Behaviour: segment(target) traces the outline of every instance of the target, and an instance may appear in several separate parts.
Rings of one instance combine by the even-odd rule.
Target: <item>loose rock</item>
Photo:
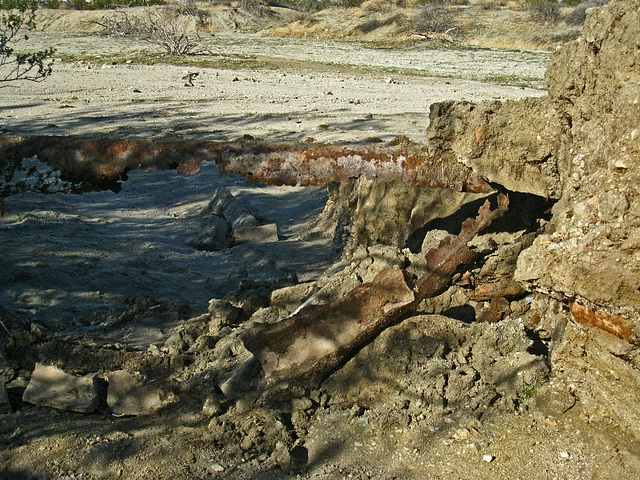
[[[22,397],[23,401],[37,405],[85,413],[90,413],[99,408],[100,404],[98,393],[98,374],[94,373],[82,376],[77,376],[66,372],[54,366],[47,366],[40,364],[36,364],[36,368],[32,374],[31,379]]]
[[[115,415],[119,416],[126,415],[143,415],[152,413],[177,401],[176,395],[165,385],[155,384],[146,385],[140,377],[124,370],[119,370],[108,374],[109,385],[108,390],[107,403]]]

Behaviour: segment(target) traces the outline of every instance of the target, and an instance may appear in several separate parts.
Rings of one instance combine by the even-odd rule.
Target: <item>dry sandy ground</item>
[[[0,111],[0,127],[17,133],[80,134],[106,133],[152,137],[178,136],[229,140],[248,134],[261,138],[299,140],[312,137],[319,141],[342,142],[360,142],[371,136],[387,140],[401,134],[419,142],[424,141],[430,103],[453,99],[474,101],[542,95],[543,76],[549,57],[548,52],[521,52],[484,49],[458,50],[431,49],[421,44],[399,50],[373,49],[367,44],[328,42],[235,35],[213,37],[202,44],[214,54],[196,58],[221,64],[219,68],[160,65],[142,65],[126,62],[146,51],[152,62],[166,61],[154,46],[129,40],[100,37],[78,37],[67,34],[39,33],[33,37],[36,45],[54,44],[61,58],[73,58],[78,61],[56,63],[54,74],[46,82],[8,85],[2,88],[3,107]],[[187,70],[199,73],[192,87],[186,87],[183,78]],[[500,81],[533,86],[538,89],[500,85]],[[497,81],[493,83],[477,81],[486,79]]]
[[[247,134],[265,138],[359,142],[370,136],[387,140],[401,134],[423,142],[431,102],[449,99],[504,99],[545,94],[542,90],[480,82],[476,79],[503,78],[510,71],[525,83],[540,86],[548,54],[491,50],[445,51],[414,48],[401,51],[373,50],[359,44],[346,45],[240,36],[225,37],[215,44],[234,61],[233,68],[187,67],[200,73],[193,87],[184,87],[184,66],[126,64],[127,59],[150,47],[123,40],[61,36],[56,41],[60,56],[75,56],[73,61],[58,62],[54,76],[44,83],[6,86],[2,88],[1,128],[16,133],[84,134],[105,133],[151,137],[178,136],[228,140]],[[38,321],[71,334],[98,332],[127,296],[153,297],[171,313],[157,323],[130,325],[119,333],[119,341],[141,346],[164,339],[176,322],[204,309],[209,298],[223,295],[243,278],[260,277],[263,266],[273,278],[290,269],[301,279],[314,279],[335,260],[329,237],[304,237],[313,218],[321,211],[327,195],[320,189],[248,187],[235,177],[218,178],[214,165],[207,165],[195,177],[181,177],[172,172],[132,172],[121,193],[99,192],[80,196],[25,194],[9,198],[0,227],[2,238],[2,303],[4,320]],[[2,420],[1,441],[4,456],[0,478],[256,478],[429,478],[544,479],[629,478],[629,457],[608,433],[583,421],[579,407],[567,411],[523,408],[518,415],[487,415],[471,426],[454,419],[441,426],[371,430],[361,414],[350,410],[318,409],[306,441],[310,465],[301,472],[272,470],[264,456],[231,459],[222,449],[215,449],[207,419],[187,409],[162,417],[115,419],[105,414],[85,415],[53,412],[25,405]],[[197,252],[183,243],[198,228],[198,216],[216,188],[228,188],[257,218],[277,224],[281,241],[274,245],[252,244],[217,253]],[[46,45],[54,37],[38,34],[36,39]],[[451,78],[425,76],[427,71]]]

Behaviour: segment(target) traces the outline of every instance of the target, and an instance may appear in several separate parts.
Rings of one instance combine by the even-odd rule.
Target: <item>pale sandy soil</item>
[[[54,73],[46,82],[9,85],[2,88],[3,107],[0,111],[0,128],[21,134],[76,134],[108,133],[149,137],[177,136],[204,139],[234,139],[245,134],[272,139],[302,140],[308,137],[331,142],[358,142],[376,136],[386,141],[397,135],[405,135],[417,142],[424,142],[430,103],[453,99],[474,101],[543,95],[543,74],[550,56],[545,52],[485,50],[436,50],[418,46],[394,50],[373,50],[366,44],[266,38],[238,35],[214,37],[207,43],[214,55],[197,57],[221,63],[220,69],[159,64],[170,60],[156,57],[158,48],[129,40],[100,37],[79,38],[65,33],[34,34],[34,45],[56,44],[60,58],[72,57],[78,61],[56,63]],[[154,65],[127,63],[131,58],[138,59],[146,51]],[[193,87],[185,87],[185,71],[199,72]],[[537,87],[501,85],[509,82]]]

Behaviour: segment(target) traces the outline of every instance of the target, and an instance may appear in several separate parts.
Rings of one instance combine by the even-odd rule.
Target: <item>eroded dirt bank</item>
[[[633,478],[639,475],[637,330],[638,326],[637,189],[639,91],[637,71],[640,36],[639,2],[619,0],[591,14],[582,39],[555,53],[549,73],[550,95],[542,99],[474,104],[466,102],[435,104],[430,113],[428,152],[435,161],[456,160],[510,197],[509,212],[470,242],[480,259],[452,277],[452,286],[443,294],[427,300],[370,343],[349,355],[336,371],[310,389],[290,380],[265,388],[263,372],[244,345],[243,334],[259,323],[267,325],[287,317],[304,304],[315,312],[390,269],[405,270],[407,279],[422,277],[429,262],[425,254],[449,234],[458,234],[464,219],[475,216],[486,198],[495,204],[495,193],[411,186],[364,176],[329,186],[323,213],[302,228],[302,239],[317,239],[344,252],[344,259],[318,277],[293,279],[285,274],[274,283],[251,281],[256,271],[236,272],[247,277],[237,290],[210,302],[207,311],[197,316],[161,307],[176,327],[161,330],[165,337],[131,346],[84,331],[79,337],[4,311],[13,328],[3,339],[3,370],[13,411],[3,415],[3,468],[7,478],[42,476],[53,478],[452,478]],[[278,243],[283,217],[270,217],[247,197],[243,205],[236,204],[240,186],[221,177],[232,197],[222,191],[203,199],[187,217],[193,227],[192,248],[218,255],[242,240]],[[53,395],[46,387],[46,370],[31,370],[36,361],[90,377],[60,377],[87,393],[91,415],[34,407],[28,402],[79,408],[77,398]],[[158,305],[137,302],[125,316],[111,319],[115,333],[154,318]],[[26,213],[8,221],[6,228],[37,220]],[[161,181],[179,182],[172,172],[161,172]],[[290,214],[296,226],[306,218]],[[176,204],[165,212],[181,214]],[[29,375],[34,386],[25,393]],[[278,261],[266,266],[278,272]]]

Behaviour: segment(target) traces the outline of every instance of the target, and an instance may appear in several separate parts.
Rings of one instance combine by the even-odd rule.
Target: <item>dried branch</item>
[[[154,9],[148,6],[144,11],[144,16],[140,17],[131,16],[127,11],[122,9],[110,12],[94,23],[102,27],[104,34],[116,36],[136,36],[152,43],[162,46],[168,54],[181,56],[196,52],[200,46],[197,32],[191,28],[191,22],[199,19],[188,12],[184,13],[177,9],[169,8]]]

